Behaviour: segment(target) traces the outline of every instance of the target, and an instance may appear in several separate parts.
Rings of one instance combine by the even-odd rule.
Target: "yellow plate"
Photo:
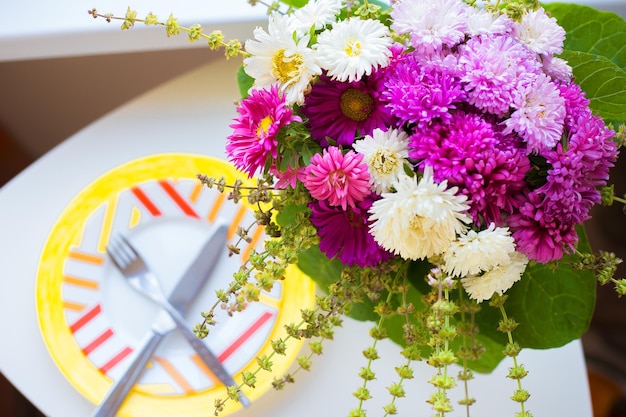
[[[37,314],[44,341],[57,366],[77,391],[96,404],[101,401],[115,380],[119,378],[134,350],[149,330],[158,308],[127,285],[106,256],[106,244],[114,233],[123,233],[130,236],[152,269],[160,278],[165,290],[169,291],[207,237],[207,231],[218,216],[229,222],[229,241],[235,241],[235,228],[253,225],[252,211],[244,204],[235,205],[219,192],[202,186],[195,176],[199,173],[218,178],[224,176],[229,184],[236,179],[249,180],[228,163],[215,158],[188,154],[161,154],[142,158],[117,167],[98,178],[78,194],[59,217],[44,246],[37,274],[36,293]],[[124,417],[206,416],[211,414],[215,398],[225,398],[225,389],[175,330],[160,345],[117,415]],[[314,283],[294,268],[282,282],[243,312],[229,317],[224,311],[217,316],[218,323],[205,342],[239,383],[241,372],[256,370],[256,356],[271,353],[270,340],[285,336],[284,325],[300,320],[300,309],[311,307],[314,301]],[[201,321],[200,313],[215,302],[215,290],[227,288],[233,274],[248,258],[253,247],[261,250],[264,238],[262,228],[254,226],[250,233],[252,240],[238,255],[222,260],[187,315],[190,327]],[[283,374],[296,358],[301,342],[291,339],[286,356],[276,355],[273,359],[273,373],[259,372],[255,390],[243,390],[252,402],[270,388],[274,376]],[[239,404],[231,401],[223,414],[240,409]]]

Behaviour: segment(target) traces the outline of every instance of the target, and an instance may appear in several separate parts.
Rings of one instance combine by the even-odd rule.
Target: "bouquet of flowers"
[[[225,47],[227,57],[244,56],[239,78],[242,94],[226,149],[230,162],[259,182],[252,189],[199,175],[204,184],[227,192],[235,201],[246,198],[257,207],[257,221],[265,226],[269,237],[264,252],[256,253],[217,298],[232,311],[240,310],[283,277],[286,266],[295,263],[324,290],[314,310],[302,310],[303,321],[288,328],[288,337],[311,339],[314,354],[345,315],[374,322],[372,339],[390,338],[402,346],[408,364],[398,368],[399,382],[389,389],[392,399],[384,412],[396,414],[395,398],[405,396],[401,381],[413,377],[411,362],[424,357],[433,368],[431,406],[438,416],[453,410],[446,389],[472,379],[472,371],[490,372],[506,355],[514,360],[508,377],[521,381],[511,399],[520,403],[520,416],[530,415],[524,405],[529,395],[520,384],[527,371],[515,360],[521,348],[553,348],[580,337],[586,330],[593,312],[596,280],[614,284],[619,295],[626,293],[626,282],[612,277],[620,260],[608,252],[591,252],[582,226],[594,206],[619,201],[607,181],[623,142],[626,113],[626,60],[618,49],[626,43],[626,24],[619,16],[565,3],[540,6],[536,0],[485,1],[478,5],[474,0],[399,0],[387,4],[376,1],[312,0],[285,0],[268,5],[268,28],[257,28],[244,47],[237,41],[226,42],[220,32],[204,34],[198,25],[185,29],[172,17],[164,23],[152,15],[140,20],[131,9],[123,19],[125,29],[139,22],[165,25],[169,36],[186,30],[191,40],[206,38],[212,48]],[[359,374],[365,382],[354,394],[361,401],[351,416],[366,415],[360,404],[370,396],[366,382],[376,377],[368,364]],[[599,34],[586,28],[584,36],[574,36],[587,20],[612,20]],[[214,314],[211,309],[196,332],[206,336]],[[238,387],[231,387],[218,409],[229,399],[237,399]],[[455,379],[447,370],[455,362],[463,368]],[[370,361],[378,357],[374,345],[363,353]],[[242,385],[254,385],[254,375],[243,375]],[[291,380],[289,374],[275,381],[277,388]],[[271,368],[270,360],[260,360],[260,368]],[[468,408],[474,400],[468,397],[460,401]],[[308,357],[299,366],[309,368]]]

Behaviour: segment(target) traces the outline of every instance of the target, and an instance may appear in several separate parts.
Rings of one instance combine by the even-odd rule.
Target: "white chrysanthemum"
[[[557,57],[551,56],[545,56],[542,61],[543,63],[543,69],[546,74],[554,79],[567,82],[571,81],[573,76],[573,72],[571,67],[566,60]]]
[[[441,50],[444,45],[451,47],[463,41],[468,28],[467,21],[467,12],[470,7],[461,0],[399,0],[394,3],[391,13],[393,20],[391,28],[399,34],[409,34],[412,46],[414,46],[418,53],[429,55],[434,52]]]
[[[470,7],[467,10],[467,19],[468,33],[472,36],[487,34],[502,34],[510,32],[514,26],[514,22],[505,14],[494,15],[493,13],[489,12],[482,8]]]
[[[508,227],[497,227],[492,222],[487,229],[478,232],[471,230],[460,236],[457,240],[453,241],[450,247],[443,255],[444,262],[443,269],[450,274],[459,277],[463,277],[467,275],[475,275],[490,270],[496,266],[510,262],[510,256],[515,250],[514,240],[511,236]]]
[[[490,299],[496,293],[501,295],[520,279],[525,270],[528,260],[526,256],[516,251],[510,255],[510,262],[498,266],[480,276],[470,276],[461,279],[462,285],[471,298],[479,302]]]
[[[432,168],[426,165],[422,179],[418,182],[413,178],[403,174],[394,185],[396,193],[383,193],[382,198],[374,202],[369,212],[372,223],[369,231],[381,246],[405,259],[417,260],[440,254],[446,251],[458,233],[464,232],[466,228],[465,223],[469,223],[472,219],[464,212],[469,208],[464,195],[456,195],[457,187],[447,189],[447,180],[439,184],[433,183]]]
[[[295,28],[301,36],[302,35],[308,34],[312,27],[316,30],[322,29],[325,25],[334,23],[338,14],[340,13],[342,5],[342,0],[310,0],[306,5],[298,9],[293,13]]]
[[[245,50],[252,55],[244,60],[245,72],[255,79],[254,88],[267,88],[274,84],[278,84],[285,97],[288,104],[297,103],[301,105],[304,101],[304,93],[308,90],[311,79],[321,73],[321,69],[317,63],[315,51],[308,47],[309,35],[294,40],[293,19],[289,16],[276,13],[269,17],[268,32],[259,27],[254,30],[254,38],[246,41]]]
[[[363,75],[369,75],[378,67],[384,67],[388,65],[391,54],[389,48],[392,44],[389,29],[379,21],[368,19],[351,18],[335,24],[332,29],[324,31],[318,36],[317,43],[314,47],[317,51],[317,56],[320,66],[327,71],[328,75],[335,80],[352,82],[360,80]]]
[[[558,24],[556,19],[548,16],[542,7],[536,11],[532,11],[525,14],[520,22],[516,24],[516,36],[533,51],[539,54],[545,55],[560,54],[563,50],[563,44],[566,34],[565,30]]]
[[[353,145],[353,149],[364,156],[363,160],[367,164],[369,173],[373,183],[373,191],[379,194],[389,191],[392,184],[398,180],[399,176],[404,174],[403,166],[408,156],[408,136],[405,132],[392,129],[385,131],[377,128],[373,131],[371,136],[367,135],[363,139],[356,141]]]

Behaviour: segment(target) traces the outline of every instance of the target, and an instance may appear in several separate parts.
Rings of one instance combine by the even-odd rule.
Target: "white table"
[[[34,303],[36,267],[45,239],[60,213],[77,191],[114,166],[148,154],[167,152],[195,152],[223,157],[224,139],[230,132],[228,125],[235,114],[233,101],[238,95],[233,75],[238,62],[219,61],[202,67],[146,93],[87,127],[45,155],[0,190],[0,264],[3,268],[0,284],[0,371],[30,400],[49,417],[86,417],[95,407],[77,393],[57,369],[46,350],[38,329]],[[237,413],[235,417],[292,417],[343,416],[357,404],[351,394],[361,382],[356,375],[365,362],[359,352],[371,344],[367,332],[370,324],[346,320],[344,327],[338,330],[335,341],[325,344],[325,354],[316,360],[312,372],[299,376],[299,380],[282,392],[269,392],[251,408]],[[576,341],[562,348],[548,351],[523,351],[521,360],[531,372],[524,381],[532,396],[527,405],[535,416],[567,416],[588,417],[592,415],[584,360],[580,342]],[[493,375],[478,377],[472,395],[480,400],[474,407],[475,416],[513,416],[518,408],[508,398],[515,389],[515,384],[504,376],[511,363],[504,362]],[[374,364],[378,378],[371,386],[375,397],[366,404],[371,416],[381,415],[379,408],[389,400],[385,387],[397,379],[392,367],[403,363],[396,346],[381,342],[379,349],[382,358]],[[407,384],[408,397],[397,402],[402,415],[431,415],[425,401],[432,388],[423,382],[433,371],[425,366],[418,366],[418,378]],[[207,417],[213,410],[207,405]]]

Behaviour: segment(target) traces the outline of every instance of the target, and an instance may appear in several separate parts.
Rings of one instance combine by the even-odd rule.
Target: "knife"
[[[100,404],[91,417],[113,417],[131,389],[159,344],[164,337],[176,328],[176,324],[165,310],[161,308],[150,330],[138,346],[124,373],[112,386]],[[226,240],[227,226],[224,222],[220,221],[213,226],[209,239],[199,251],[195,259],[182,276],[168,297],[168,301],[182,314],[186,312],[195,297],[204,285],[219,261],[225,247]]]

